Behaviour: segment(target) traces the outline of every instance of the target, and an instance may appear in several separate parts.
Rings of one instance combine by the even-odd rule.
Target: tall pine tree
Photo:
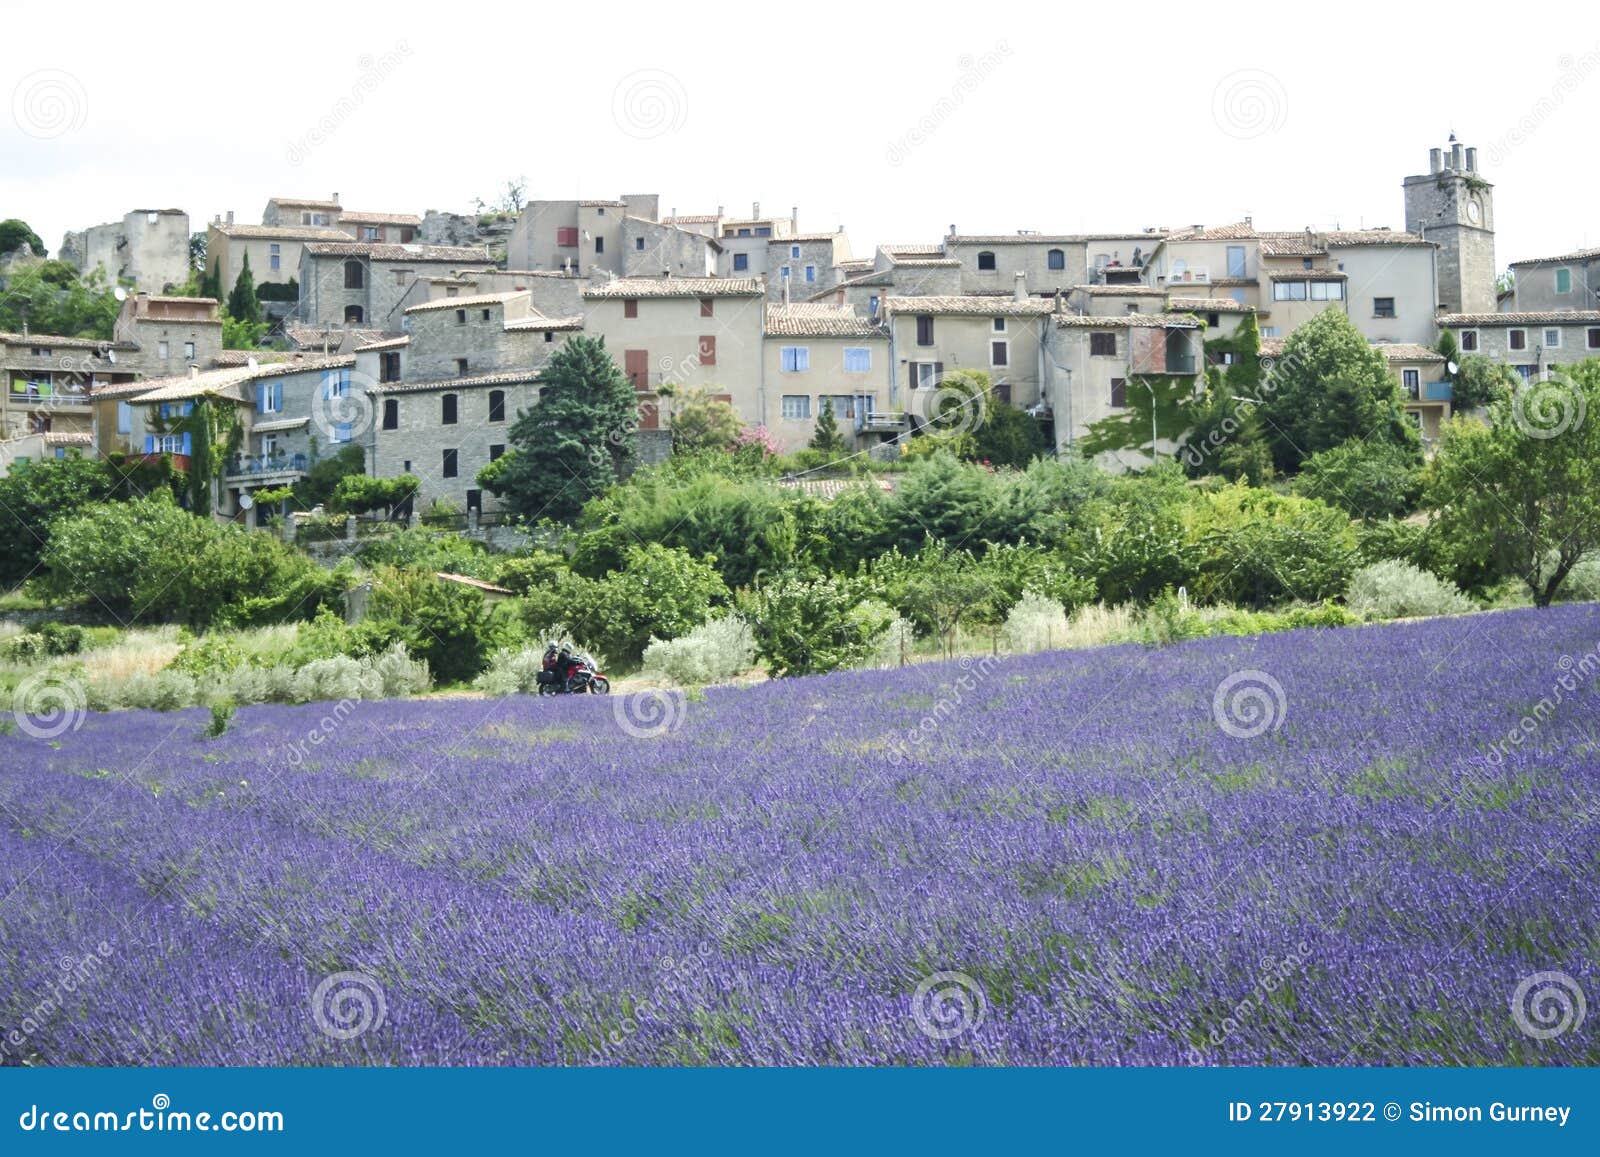
[[[809,443],[810,448],[832,455],[840,453],[844,447],[844,442],[837,425],[831,398],[824,395],[821,400],[813,435]]]
[[[239,275],[227,301],[227,312],[235,321],[248,323],[253,325],[261,322],[261,306],[256,293],[253,275],[249,263],[248,252],[245,252],[241,264]]]
[[[606,351],[603,338],[577,337],[566,343],[549,360],[539,374],[540,397],[536,406],[518,416],[509,433],[512,449],[478,474],[478,483],[505,500],[516,513],[528,519],[571,520],[588,500],[624,478],[637,460],[638,401],[632,385]]]

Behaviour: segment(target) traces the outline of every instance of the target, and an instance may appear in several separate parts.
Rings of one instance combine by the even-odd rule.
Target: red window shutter
[[[649,355],[647,350],[624,350],[625,373],[636,390],[644,390],[649,388],[648,376],[649,372]]]
[[[700,316],[705,317],[710,317],[714,315],[714,299],[708,297],[700,299]]]
[[[578,243],[578,231],[576,227],[558,227],[557,232],[557,246],[562,247],[576,247]]]
[[[700,337],[699,346],[699,363],[703,366],[716,366],[716,337],[711,335]]]
[[[624,317],[628,319],[636,319],[638,315],[638,303],[637,299],[624,299]]]
[[[656,430],[660,428],[659,409],[655,403],[646,402],[639,405],[639,428],[647,430]]]
[[[733,404],[733,395],[724,393],[712,395],[712,400],[722,402],[731,405]]]

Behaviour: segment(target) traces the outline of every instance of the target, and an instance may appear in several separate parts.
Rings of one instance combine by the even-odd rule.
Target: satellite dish
[[[115,350],[108,350],[105,355],[108,361],[112,364],[116,364]]]
[[[247,368],[252,371],[253,371],[259,368],[259,364],[256,358],[251,357],[247,359]]]
[[[1447,369],[1450,374],[1455,375],[1459,370],[1459,366],[1453,361],[1447,361]]]
[[[250,493],[242,493],[238,500],[238,504],[241,509],[247,511],[253,508],[255,501],[253,497]]]
[[[113,291],[115,299],[119,302],[125,301],[128,295],[126,290],[123,286],[118,286]]]

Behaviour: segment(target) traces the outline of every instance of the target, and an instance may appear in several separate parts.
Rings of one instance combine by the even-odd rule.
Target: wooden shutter
[[[909,388],[915,390],[918,385],[918,363],[912,361],[909,365]]]
[[[659,409],[655,403],[645,402],[640,405],[638,410],[639,416],[639,428],[647,430],[656,430],[660,428]]]
[[[1126,404],[1125,389],[1125,378],[1112,378],[1110,384],[1110,405],[1115,408],[1125,408]]]
[[[714,299],[707,297],[700,299],[700,316],[705,317],[710,317],[714,315]]]
[[[645,390],[649,388],[649,354],[647,350],[624,350],[625,374],[636,390]]]
[[[624,299],[624,317],[627,319],[636,319],[638,315],[638,304],[637,299]]]
[[[712,335],[704,335],[699,340],[699,364],[703,366],[716,366],[716,337]]]

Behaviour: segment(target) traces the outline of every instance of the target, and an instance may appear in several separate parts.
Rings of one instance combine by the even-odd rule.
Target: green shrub
[[[227,699],[222,699],[211,704],[210,711],[210,721],[206,731],[208,737],[216,738],[226,733],[233,719],[236,709],[235,704]]]
[[[572,602],[564,609],[576,633],[596,646],[618,665],[637,665],[652,637],[676,638],[707,620],[713,608],[729,601],[730,593],[710,558],[696,559],[686,551],[652,544],[627,548],[621,569],[599,581],[571,584]]]
[[[725,681],[747,672],[755,663],[754,639],[750,626],[740,615],[730,614],[702,623],[680,637],[670,640],[652,639],[643,652],[643,667],[646,672],[682,685],[695,685]]]
[[[1235,483],[1205,495],[1192,531],[1201,559],[1195,590],[1201,601],[1234,603],[1259,608],[1289,601],[1318,601],[1342,595],[1358,562],[1356,537],[1348,516],[1316,500],[1279,495]]]
[[[1068,631],[1067,609],[1062,603],[1030,590],[1023,593],[1007,614],[1003,630],[1007,650],[1013,652],[1031,652],[1045,650],[1064,645]]]
[[[880,607],[862,601],[851,585],[833,577],[811,581],[787,574],[745,596],[740,606],[752,629],[756,655],[773,677],[817,673],[858,665],[872,653],[876,640],[890,625],[890,615]]]
[[[384,568],[374,576],[368,617],[376,623],[390,623],[389,630],[404,643],[409,653],[424,661],[440,683],[468,682],[487,666],[490,655],[497,649],[499,618],[486,613],[482,593],[473,588],[438,578],[431,573]]]
[[[1473,610],[1473,604],[1454,586],[1419,568],[1397,560],[1390,560],[1363,567],[1352,579],[1346,599],[1351,610],[1367,619],[1381,619],[1456,614]]]
[[[1366,519],[1403,516],[1414,511],[1422,491],[1421,457],[1415,448],[1384,441],[1354,440],[1307,457],[1293,484],[1294,494],[1320,500],[1355,517]]]
[[[487,669],[474,679],[473,687],[495,696],[536,693],[538,689],[537,677],[543,666],[543,650],[535,645],[511,649],[502,649],[494,654]]]

